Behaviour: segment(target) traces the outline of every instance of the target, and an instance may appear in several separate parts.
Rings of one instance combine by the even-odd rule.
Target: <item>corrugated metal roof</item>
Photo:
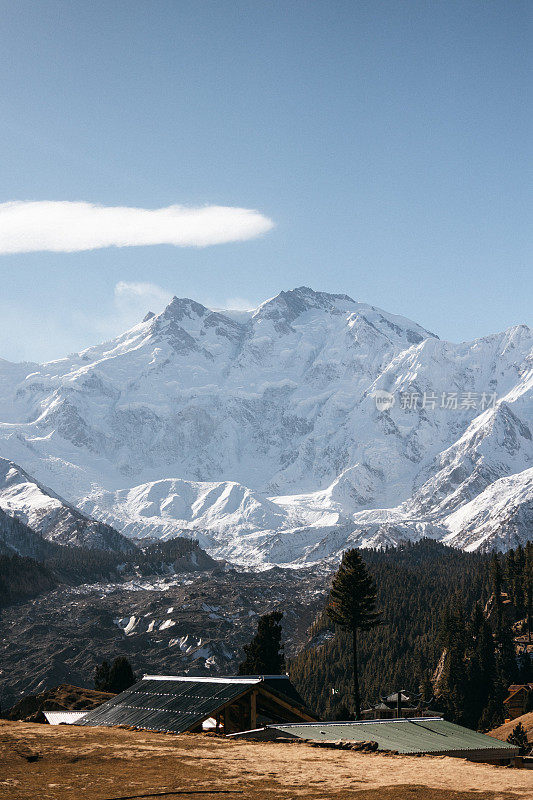
[[[66,724],[73,724],[77,722],[88,713],[87,709],[82,711],[45,711],[43,712],[49,724],[53,725]]]
[[[266,677],[281,677],[279,676],[253,676],[231,677],[217,677],[195,676],[177,676],[149,675],[147,674],[143,676],[143,680],[162,681],[172,681],[217,684],[215,683],[234,684],[252,684],[261,682]]]
[[[144,680],[193,682],[213,684],[219,683],[226,684],[242,684],[247,685],[260,683],[269,688],[300,705],[304,706],[304,701],[291,682],[288,675],[256,675],[229,677],[216,677],[204,676],[200,677],[188,676],[174,676],[144,675]]]
[[[255,685],[258,681],[228,681],[182,680],[169,676],[147,676],[130,688],[88,713],[78,724],[90,726],[102,726],[124,725],[145,729],[179,733],[187,730],[196,723],[213,714],[217,709]]]
[[[518,748],[506,743],[439,718],[416,718],[414,719],[374,720],[354,722],[342,722],[272,725],[268,727],[282,733],[313,741],[376,741],[380,750],[390,750],[408,754],[424,753],[466,755],[491,751],[492,757],[497,758],[500,752],[503,758],[518,754]]]
[[[186,731],[206,718],[212,716],[225,704],[237,698],[248,690],[260,684],[282,698],[303,705],[303,701],[286,676],[207,677],[146,675],[138,683],[85,715],[80,724],[90,726],[126,725],[138,728],[178,733]]]

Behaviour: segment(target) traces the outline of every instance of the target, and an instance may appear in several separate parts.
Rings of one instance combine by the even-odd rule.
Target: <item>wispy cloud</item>
[[[255,308],[257,304],[247,299],[240,297],[231,297],[222,303],[216,304],[210,304],[223,311],[226,310],[249,311]]]
[[[113,295],[101,299],[99,310],[61,305],[46,305],[37,316],[26,304],[17,307],[5,301],[0,292],[0,358],[16,361],[24,360],[42,362],[61,357],[117,336],[142,321],[148,311],[161,312],[172,298],[172,293],[153,283],[120,281],[114,286]]]
[[[174,293],[163,287],[151,282],[121,280],[115,284],[111,293],[101,298],[97,308],[60,303],[44,305],[38,316],[25,302],[18,306],[6,301],[0,291],[0,360],[43,362],[59,358],[116,337],[141,322],[148,312],[161,313],[172,299]],[[201,297],[200,301],[209,308],[221,311],[238,320],[243,313],[256,307],[258,303],[242,297],[231,297],[225,300]]]
[[[176,205],[154,210],[128,207],[106,207],[84,202],[56,201],[13,201],[0,204],[0,254],[42,251],[73,252],[113,246],[119,247],[164,244],[199,247],[251,239],[269,231],[275,223],[255,210],[233,207],[211,206],[192,208]]]
[[[110,338],[114,337],[139,323],[149,311],[156,313],[162,311],[171,300],[173,295],[162,287],[150,282],[135,282],[119,281],[114,288],[111,310],[104,310],[99,314],[88,314],[84,311],[77,311],[73,312],[74,321],[79,330],[85,331],[86,341],[92,344]]]
[[[141,314],[144,316],[148,311],[153,311],[158,312],[168,304],[172,298],[172,294],[161,287],[155,284],[147,282],[133,282],[119,281],[114,288],[114,301],[116,309],[121,316],[127,316],[131,318],[131,324],[138,322]]]
[[[250,297],[245,297],[241,295],[214,296],[213,294],[207,294],[201,293],[196,299],[208,308],[217,311],[235,310],[238,311],[249,311],[254,309],[258,306],[259,301]]]

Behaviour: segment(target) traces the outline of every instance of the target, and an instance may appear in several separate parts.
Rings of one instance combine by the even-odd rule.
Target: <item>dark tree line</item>
[[[95,669],[94,682],[95,689],[105,692],[116,693],[123,692],[135,683],[137,679],[133,672],[131,665],[127,658],[123,656],[118,656],[111,665],[105,660]]]
[[[133,573],[139,575],[165,574],[180,558],[201,550],[197,541],[184,537],[180,537],[163,542],[158,542],[134,553],[125,554],[81,547],[60,545],[43,539],[14,518],[4,515],[0,520],[0,532],[20,535],[29,532],[34,549],[34,557],[21,557],[11,552],[0,555],[0,607],[34,597],[63,583],[74,585],[87,582],[106,580],[119,580],[125,575]]]
[[[490,554],[461,552],[430,540],[379,551],[360,551],[376,585],[376,605],[382,612],[382,625],[366,632],[358,644],[360,689],[362,707],[368,707],[377,702],[381,695],[405,688],[421,692],[426,701],[433,700],[434,689],[431,679],[441,658],[447,637],[451,642],[454,625],[458,639],[457,651],[450,655],[456,666],[444,664],[448,672],[464,677],[465,664],[473,657],[482,663],[485,675],[499,675],[504,682],[512,675],[511,662],[515,662],[511,628],[502,624],[497,631],[492,619],[489,626],[482,612],[494,591],[494,559]],[[352,637],[348,631],[333,626],[324,612],[316,621],[311,631],[311,643],[289,663],[289,674],[306,701],[324,717],[338,718],[345,709],[354,714],[352,675]],[[521,549],[497,558],[500,575],[500,593],[509,590],[513,600],[518,595],[526,597],[531,590],[531,545]],[[488,705],[487,687],[491,678],[485,677],[485,689],[474,685],[473,676],[470,685],[473,691],[472,707],[466,710],[470,724],[476,727]],[[450,692],[445,700],[450,717],[464,712],[460,700],[461,682],[458,677],[458,688]],[[516,614],[524,614],[528,600],[517,603]],[[497,711],[496,707],[487,710],[486,718]],[[501,692],[493,704],[501,706]],[[469,673],[474,676],[475,667],[473,661]],[[495,667],[490,664],[492,651]]]
[[[523,632],[533,633],[533,541],[528,541],[524,547],[520,546],[503,554],[493,554],[490,566],[490,571],[494,595],[497,603],[497,608],[500,613],[503,607],[502,591],[506,594],[516,613],[517,618],[525,620],[522,626]]]
[[[0,609],[14,603],[31,598],[41,593],[55,588],[57,584],[57,579],[47,567],[30,558],[13,555],[0,555]]]
[[[533,670],[530,657],[526,654],[517,656],[514,639],[516,628],[527,629],[531,619],[531,602],[533,545],[528,542],[524,548],[520,547],[503,555],[493,554],[489,563],[489,584],[492,591],[486,615],[478,602],[469,615],[459,596],[454,599],[443,615],[439,635],[439,642],[443,650],[442,671],[438,686],[439,702],[448,719],[476,728],[487,730],[501,724],[505,717],[503,702],[511,684],[533,681]]]
[[[479,604],[475,608],[468,620],[463,605],[458,598],[444,613],[438,640],[443,652],[441,659],[442,670],[436,688],[438,698],[436,703],[447,719],[472,728],[480,727],[488,729],[504,722],[502,703],[506,695],[506,687],[518,677],[512,641],[508,631],[499,630],[499,640],[495,637],[491,626],[485,618]]]

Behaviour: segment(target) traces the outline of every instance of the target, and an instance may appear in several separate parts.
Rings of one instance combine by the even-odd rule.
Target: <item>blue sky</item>
[[[348,295],[411,318],[445,338],[457,341],[484,335],[521,322],[532,323],[531,241],[527,226],[528,88],[531,3],[511,0],[368,1],[166,0],[1,1],[0,52],[3,80],[0,98],[0,201],[79,201],[106,206],[157,209],[172,205],[253,208],[275,225],[255,238],[199,248],[162,244],[63,252],[36,251],[0,254],[0,357],[14,360],[55,358],[111,335],[175,293],[215,305],[254,305],[284,289],[302,285]]]

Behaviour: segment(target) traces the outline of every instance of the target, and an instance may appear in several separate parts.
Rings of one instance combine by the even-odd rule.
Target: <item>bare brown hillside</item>
[[[502,741],[506,741],[508,737],[516,726],[521,723],[526,732],[528,737],[528,741],[533,743],[533,711],[514,719],[496,728],[487,734]]]
[[[67,684],[63,684],[38,694],[25,696],[1,716],[7,719],[14,720],[23,720],[35,722],[44,722],[43,710],[49,711],[68,710],[82,710],[95,708],[115,695],[109,693],[87,689]]]

